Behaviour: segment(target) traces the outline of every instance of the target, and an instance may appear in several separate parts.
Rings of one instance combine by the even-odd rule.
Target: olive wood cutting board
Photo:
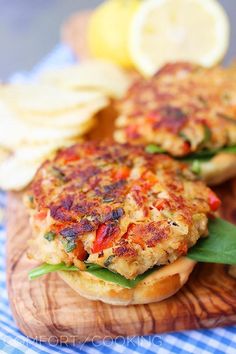
[[[193,272],[187,284],[174,296],[162,302],[145,305],[136,305],[126,307],[107,305],[97,301],[89,301],[80,296],[69,287],[55,274],[48,275],[33,281],[28,281],[27,272],[37,265],[28,260],[26,255],[27,247],[27,241],[31,235],[27,214],[22,202],[22,194],[13,194],[8,195],[7,225],[8,223],[7,248],[8,261],[7,267],[9,299],[14,317],[20,330],[28,336],[43,341],[52,340],[64,342],[87,341],[95,338],[102,338],[106,336],[116,337],[122,335],[142,335],[187,329],[200,328],[207,328],[232,324],[236,323],[236,280],[228,275],[228,266],[211,264],[199,264]],[[222,214],[229,220],[236,222],[236,179],[218,188],[218,192],[223,198],[223,205]],[[114,115],[111,109],[99,115],[99,131],[96,126],[91,136],[98,138],[109,135]]]
[[[20,330],[27,336],[42,341],[74,343],[109,337],[144,335],[188,329],[207,328],[228,325],[236,323],[236,280],[228,274],[228,267],[223,265],[209,264],[197,264],[187,284],[175,295],[168,299],[161,302],[144,305],[133,305],[126,307],[108,305],[98,301],[90,301],[80,296],[62,281],[55,273],[45,276],[33,281],[28,280],[28,271],[38,264],[28,260],[26,255],[27,247],[27,242],[31,235],[27,214],[22,202],[22,194],[10,193],[8,197],[7,220],[7,279],[10,304],[16,322]],[[236,223],[236,179],[222,186],[217,190],[223,200],[222,216],[231,221]],[[115,113],[112,107],[98,115],[98,124],[89,137],[99,139],[110,136],[112,132]]]

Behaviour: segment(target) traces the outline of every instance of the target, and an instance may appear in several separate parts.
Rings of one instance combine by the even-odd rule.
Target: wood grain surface
[[[7,267],[9,298],[14,317],[20,330],[28,336],[42,341],[61,342],[89,341],[95,338],[100,339],[106,336],[116,337],[122,335],[139,335],[197,328],[207,328],[232,324],[236,323],[236,280],[228,274],[228,267],[223,265],[207,264],[199,264],[195,269],[186,285],[174,296],[160,303],[122,307],[113,306],[87,300],[81,297],[64,283],[55,273],[33,281],[28,280],[27,274],[36,264],[28,260],[26,255],[27,241],[30,237],[30,229],[27,214],[22,203],[22,195],[10,194],[8,200],[8,228],[7,251],[8,256]],[[222,196],[223,202],[222,214],[229,220],[236,222],[236,179],[218,188],[218,192]],[[99,122],[90,135],[90,138],[102,138],[111,134],[115,112],[111,109],[98,116]]]
[[[27,336],[43,341],[72,343],[82,341],[97,340],[107,336],[114,337],[132,335],[145,335],[186,329],[207,328],[232,324],[236,323],[236,280],[228,274],[228,266],[211,264],[198,264],[186,285],[174,296],[159,303],[144,305],[134,305],[126,307],[106,305],[100,302],[89,301],[81,297],[64,283],[56,274],[51,274],[33,281],[28,280],[28,271],[37,265],[27,259],[26,255],[27,247],[27,242],[31,234],[27,215],[22,202],[22,194],[12,194],[8,195],[7,226],[7,277],[9,298],[12,311],[19,329]],[[236,223],[236,180],[222,186],[217,189],[223,200],[222,215]],[[98,116],[98,123],[91,133],[89,137],[100,139],[111,136],[115,114],[114,109],[110,108]],[[82,17],[86,23],[86,18]]]

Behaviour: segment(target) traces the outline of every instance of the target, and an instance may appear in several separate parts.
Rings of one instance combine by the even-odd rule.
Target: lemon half
[[[129,42],[130,56],[137,69],[147,76],[154,74],[157,69],[167,62],[180,61],[191,61],[209,67],[220,62],[227,50],[229,42],[229,23],[228,18],[222,6],[215,0],[145,0],[140,6],[132,19],[130,31]]]
[[[107,59],[125,67],[134,67],[129,52],[128,43],[129,31],[133,16],[140,4],[140,0],[109,0],[104,2],[99,6],[95,10],[92,14],[89,22],[88,35],[88,43],[91,55],[97,58]]]

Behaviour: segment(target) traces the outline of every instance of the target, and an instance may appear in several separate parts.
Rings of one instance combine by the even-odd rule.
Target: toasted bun
[[[147,304],[145,303],[157,302],[165,299],[176,293],[186,282],[196,263],[186,257],[182,257],[171,264],[167,265],[147,276],[144,280],[140,281],[136,287],[131,289],[125,288],[114,283],[102,280],[94,276],[87,272],[71,272],[67,271],[59,272],[60,277],[70,286],[82,296],[92,300],[99,300],[114,305]]]
[[[217,185],[236,176],[236,154],[226,153],[219,153],[210,160],[201,164],[201,174],[205,182],[209,185]]]

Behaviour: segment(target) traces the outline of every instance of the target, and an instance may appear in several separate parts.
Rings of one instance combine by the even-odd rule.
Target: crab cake
[[[116,122],[116,131],[114,136],[116,140],[121,143],[129,142],[133,144],[155,144],[163,151],[175,157],[180,158],[197,154],[197,158],[205,158],[201,173],[207,182],[215,184],[236,175],[236,71],[234,67],[227,69],[216,67],[209,69],[193,64],[180,62],[166,65],[152,77],[147,79],[140,78],[131,86],[124,98],[116,104],[120,114]],[[212,157],[223,154],[219,159],[215,160],[206,157]]]
[[[33,235],[29,256],[41,262],[56,264],[63,262],[68,265],[73,264],[82,270],[85,268],[85,262],[97,264],[121,275],[128,279],[132,279],[156,265],[165,265],[173,262],[187,253],[188,248],[194,245],[201,236],[207,235],[208,214],[213,212],[219,207],[219,200],[212,191],[193,175],[183,163],[176,161],[164,154],[152,155],[145,152],[143,147],[125,144],[86,142],[61,150],[53,160],[45,162],[38,171],[29,191],[28,204],[30,210]]]

